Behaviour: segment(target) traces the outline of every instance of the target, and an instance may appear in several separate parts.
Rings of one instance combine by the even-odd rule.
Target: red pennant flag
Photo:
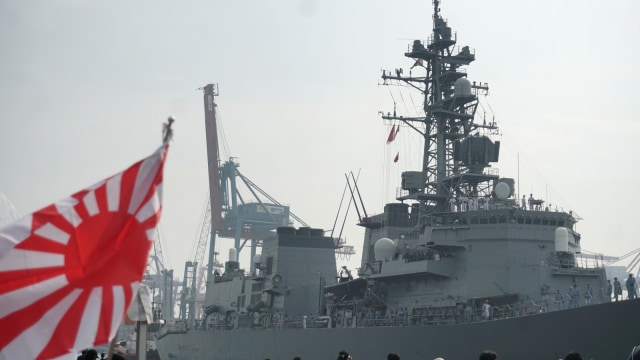
[[[417,59],[414,64],[410,69],[412,69],[417,66],[423,66],[423,59]]]
[[[154,233],[160,217],[161,209],[163,167],[168,148],[167,142],[154,153],[124,171],[20,219],[0,229],[0,328],[2,332],[0,339],[0,359],[53,359],[69,354],[75,350],[107,343],[115,334],[136,292],[146,267]]]
[[[393,161],[395,163],[397,163],[399,159],[399,152],[398,152],[395,157]]]
[[[394,124],[388,136],[387,140],[387,144],[392,143],[390,142],[394,141],[396,132],[396,125]]]
[[[400,127],[398,124],[397,126],[394,124],[388,136],[387,140],[387,144],[388,144],[394,141],[398,132],[399,132]]]

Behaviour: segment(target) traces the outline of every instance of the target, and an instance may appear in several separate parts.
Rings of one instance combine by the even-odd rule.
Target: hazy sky
[[[383,203],[393,199],[401,170],[419,170],[422,145],[412,141],[411,129],[403,127],[395,144],[384,144],[390,127],[379,118],[378,111],[392,111],[394,99],[400,113],[411,114],[421,107],[421,95],[379,85],[381,69],[408,68],[414,63],[403,55],[413,39],[426,39],[431,30],[431,1],[404,0],[154,1],[0,0],[0,106],[2,113],[0,140],[0,189],[22,214],[32,212],[128,167],[160,146],[162,122],[171,114],[177,119],[174,139],[165,168],[164,207],[161,228],[166,263],[180,275],[201,227],[208,192],[202,92],[197,89],[211,82],[219,84],[218,105],[223,134],[221,155],[239,158],[241,172],[313,227],[332,227],[344,185],[344,172],[361,170],[360,189],[368,213],[382,212]],[[502,131],[500,176],[517,178],[520,190],[584,217],[578,225],[584,250],[619,256],[639,247],[637,222],[640,199],[637,188],[640,121],[638,60],[640,56],[640,1],[550,0],[526,1],[492,0],[443,0],[442,13],[458,36],[458,44],[474,47],[477,59],[468,69],[469,79],[489,83],[492,92],[482,102],[488,116],[494,116]],[[357,267],[363,233],[351,215],[345,228],[347,240],[359,252],[349,263]],[[225,261],[232,240],[224,240],[217,247]],[[400,162],[391,161],[398,151]]]

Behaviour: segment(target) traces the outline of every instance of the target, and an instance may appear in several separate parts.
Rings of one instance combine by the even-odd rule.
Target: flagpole
[[[144,321],[137,321],[136,332],[136,341],[137,345],[136,354],[136,360],[147,360],[147,351],[146,347],[147,343],[147,324],[146,320]]]
[[[173,130],[171,127],[173,123],[176,120],[171,116],[167,119],[167,123],[163,123],[163,143],[166,143],[172,138]]]
[[[112,360],[112,358],[116,342],[117,336],[118,336],[118,332],[116,332],[116,333],[113,337],[110,342],[109,351],[108,350],[107,360]]]

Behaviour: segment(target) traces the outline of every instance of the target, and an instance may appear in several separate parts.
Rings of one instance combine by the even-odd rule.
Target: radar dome
[[[555,231],[555,250],[557,251],[568,252],[568,246],[570,239],[572,236],[572,234],[570,234],[568,229],[564,227],[558,227]]]
[[[228,261],[237,261],[237,257],[236,255],[237,253],[235,248],[230,248],[229,251],[229,256]]]
[[[471,94],[471,84],[469,80],[465,78],[460,78],[455,81],[454,86],[454,96],[458,97],[459,96],[470,96]]]
[[[375,259],[379,261],[384,260],[391,260],[394,256],[396,251],[396,247],[392,239],[386,238],[379,238],[374,245],[374,251]]]
[[[255,256],[253,258],[253,263],[256,264],[261,264],[262,260],[261,254],[255,254]]]
[[[511,190],[510,186],[507,183],[503,182],[498,182],[495,187],[494,190],[496,195],[498,199],[504,200],[508,198],[510,196]]]

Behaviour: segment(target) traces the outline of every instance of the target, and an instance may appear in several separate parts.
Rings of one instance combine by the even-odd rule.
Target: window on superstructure
[[[253,294],[251,297],[251,303],[253,304],[257,304],[261,299],[261,294]]]
[[[267,257],[266,267],[265,272],[266,275],[270,275],[272,274],[273,264],[273,257],[269,256],[271,257]]]
[[[264,283],[260,281],[261,282],[254,282],[252,285],[252,292],[261,292],[264,288]]]

